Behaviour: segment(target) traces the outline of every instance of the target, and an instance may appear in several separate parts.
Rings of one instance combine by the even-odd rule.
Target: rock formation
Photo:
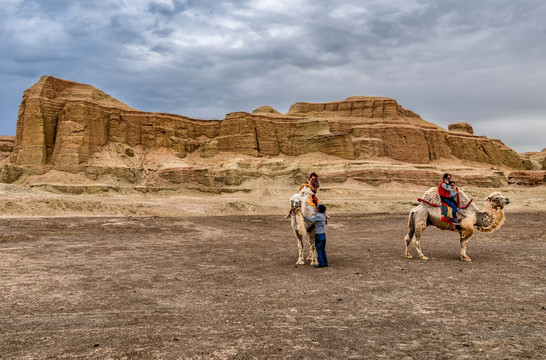
[[[531,186],[539,186],[544,184],[546,179],[546,171],[516,171],[514,172],[510,172],[508,176],[508,183],[513,184]]]
[[[353,145],[355,158],[364,159],[383,157],[410,163],[424,164],[443,158],[448,159],[453,158],[509,167],[517,169],[531,169],[532,165],[529,160],[504,145],[501,141],[459,132],[448,132],[436,125],[423,120],[416,114],[401,107],[394,99],[377,97],[367,97],[355,96],[339,102],[313,104],[301,103],[294,104],[286,115],[307,117],[313,119],[322,118],[328,119],[330,131],[350,135]]]
[[[451,131],[464,133],[469,134],[473,134],[473,129],[471,125],[467,123],[463,122],[457,122],[449,125],[448,126],[448,130]]]
[[[1,160],[8,157],[13,151],[15,138],[12,136],[0,136],[0,160]]]
[[[257,158],[263,157],[296,156],[318,152],[347,161],[386,159],[413,164],[427,164],[440,159],[471,161],[518,170],[531,170],[533,166],[530,160],[507,147],[501,141],[473,135],[471,125],[458,122],[448,131],[423,119],[411,111],[403,108],[392,98],[359,96],[328,103],[295,103],[285,115],[268,106],[261,106],[251,113],[237,112],[227,114],[223,120],[200,120],[172,114],[143,112],[133,109],[90,85],[44,76],[34,85],[25,91],[19,111],[14,149],[9,159],[3,161],[0,180],[10,182],[22,174],[42,174],[52,169],[73,173],[83,173],[92,178],[108,173],[134,184],[150,179],[149,172],[153,170],[155,178],[177,184],[194,180],[214,186],[215,170],[185,163],[184,159],[190,154],[202,159],[213,158],[222,153],[234,153]],[[160,164],[147,161],[151,154],[158,154],[172,164],[180,164],[160,169]],[[238,183],[237,176],[222,172],[224,183]]]
[[[524,153],[524,155],[528,156],[529,159],[535,164],[535,168],[543,170],[546,170],[546,148],[539,152],[534,152]]]
[[[252,112],[252,114],[268,114],[281,115],[281,113],[271,107],[267,105],[265,105],[260,107],[259,107]]]

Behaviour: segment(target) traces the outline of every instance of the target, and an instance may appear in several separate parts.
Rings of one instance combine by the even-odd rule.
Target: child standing
[[[324,267],[328,267],[328,262],[325,249],[326,243],[326,238],[325,229],[327,220],[326,211],[326,206],[320,204],[318,207],[318,212],[313,218],[303,217],[308,221],[314,222],[316,227],[315,236],[315,245],[317,253],[318,265],[315,265],[316,268]]]

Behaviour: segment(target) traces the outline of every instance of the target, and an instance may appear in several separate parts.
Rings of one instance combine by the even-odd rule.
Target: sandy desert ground
[[[254,215],[285,215],[289,208],[289,199],[299,187],[286,182],[264,181],[260,180],[247,183],[240,191],[219,194],[197,190],[185,189],[158,191],[151,193],[134,190],[127,192],[109,190],[108,186],[90,185],[83,194],[73,195],[48,186],[27,187],[0,183],[0,217],[37,216],[181,216]],[[409,184],[386,184],[375,186],[348,179],[345,184],[322,184],[319,196],[322,202],[328,206],[328,213],[393,214],[407,214],[429,187]],[[513,212],[546,211],[546,186],[529,187],[512,185],[504,188],[465,187],[464,190],[482,209],[485,198],[494,191],[500,191],[512,201],[506,211]]]
[[[291,190],[268,188],[269,194],[132,194],[64,195],[6,185],[1,186],[4,215],[0,219],[0,359],[64,358],[69,359],[250,359],[261,358],[296,359],[367,358],[406,359],[537,359],[543,356],[546,340],[546,260],[544,188],[507,188],[502,191],[511,198],[505,225],[492,234],[478,234],[469,243],[470,264],[459,260],[458,234],[428,228],[421,243],[429,261],[404,259],[403,239],[407,226],[407,213],[422,193],[422,188],[407,189],[403,196],[397,187],[348,189],[323,190],[322,197],[331,208],[327,247],[330,267],[317,270],[308,265],[296,267],[297,247],[288,221],[281,216],[288,209],[277,201]],[[467,189],[480,205],[490,189]]]

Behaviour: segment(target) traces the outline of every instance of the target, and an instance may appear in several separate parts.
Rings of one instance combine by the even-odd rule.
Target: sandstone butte
[[[251,113],[235,112],[227,114],[223,120],[200,120],[172,114],[137,111],[90,85],[45,76],[24,92],[18,115],[15,142],[7,137],[0,138],[3,152],[13,149],[8,157],[0,162],[0,181],[25,184],[25,179],[32,175],[42,175],[52,170],[73,174],[84,174],[89,179],[95,180],[104,175],[112,176],[134,185],[155,186],[170,184],[197,183],[203,186],[238,185],[248,178],[260,177],[260,166],[247,159],[266,161],[269,174],[305,174],[306,169],[295,169],[286,164],[292,157],[320,153],[332,160],[349,166],[320,170],[333,181],[344,181],[350,177],[373,184],[398,178],[419,182],[436,182],[440,170],[424,167],[425,171],[413,168],[404,173],[397,169],[374,169],[356,165],[380,159],[391,163],[425,165],[440,160],[467,161],[515,171],[520,184],[543,185],[544,172],[538,170],[529,157],[517,153],[498,140],[474,135],[471,126],[465,123],[453,123],[449,131],[424,120],[418,115],[401,107],[393,98],[358,96],[328,103],[295,103],[285,115],[268,106],[259,107]],[[240,154],[247,163],[239,161],[237,167],[223,167],[222,154]],[[500,174],[501,182],[509,182],[509,177],[498,171],[491,174]]]

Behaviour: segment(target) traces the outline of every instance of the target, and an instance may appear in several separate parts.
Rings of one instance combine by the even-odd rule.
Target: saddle
[[[442,201],[440,205],[438,205],[430,202],[419,197],[418,201],[426,204],[430,206],[436,207],[440,206],[441,208],[441,219],[442,221],[447,223],[452,224],[454,220],[453,211],[451,207]],[[470,199],[470,201],[464,206],[459,209],[463,210],[469,207],[473,200],[474,199]],[[458,201],[458,205],[459,203],[459,199],[457,199]]]
[[[310,184],[307,183],[302,185],[301,184],[300,191],[305,187],[309,188],[311,190],[307,199],[304,196],[304,199],[308,205],[313,206],[317,206],[320,202],[316,195],[316,192]]]
[[[443,202],[441,202],[441,220],[444,222],[451,224],[453,223],[454,219],[453,209],[450,206]]]

